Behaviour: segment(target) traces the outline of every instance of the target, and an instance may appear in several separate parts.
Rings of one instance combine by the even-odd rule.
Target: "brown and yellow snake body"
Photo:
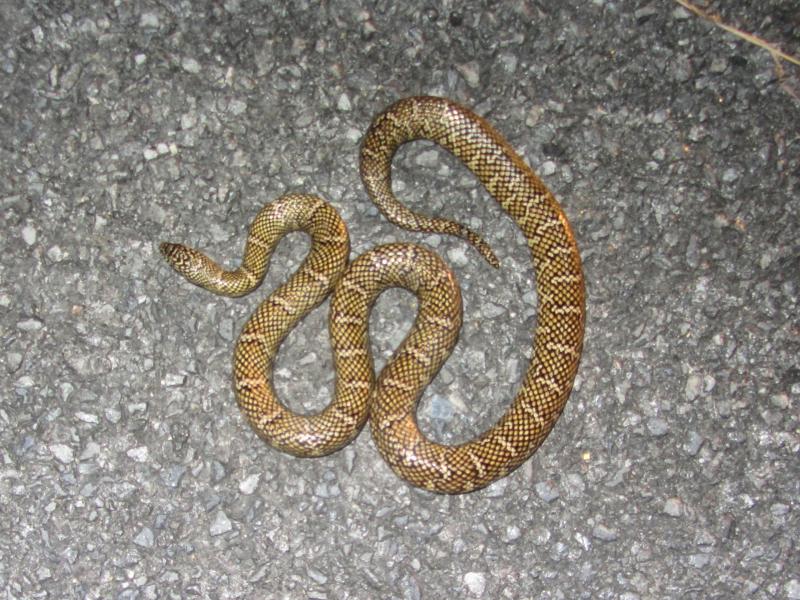
[[[394,197],[391,187],[391,161],[400,144],[422,138],[434,141],[462,160],[523,231],[530,249],[535,271],[539,306],[532,359],[518,393],[500,421],[476,439],[454,447],[433,443],[420,434],[414,413],[421,394],[451,352],[461,326],[461,294],[451,273],[434,253],[418,245],[389,243],[364,253],[347,268],[349,241],[345,226],[329,205],[315,196],[290,194],[264,207],[251,226],[242,267],[228,273],[198,251],[179,244],[162,244],[160,249],[173,267],[194,283],[221,294],[244,295],[259,285],[278,240],[289,231],[304,230],[312,237],[312,249],[299,270],[255,311],[244,327],[236,347],[234,363],[235,388],[239,404],[257,433],[273,446],[298,456],[320,456],[342,448],[356,436],[368,418],[377,448],[394,471],[413,485],[441,493],[468,493],[508,474],[535,453],[560,416],[571,390],[581,354],[584,328],[584,284],[580,257],[570,225],[553,195],[499,134],[484,119],[445,98],[415,97],[401,100],[374,119],[362,145],[360,171],[369,196],[391,222],[411,230],[452,234],[468,239],[495,267],[499,263],[489,247],[477,234],[456,223],[411,212]],[[335,399],[318,415],[297,415],[277,401],[271,381],[272,365],[279,346],[289,331],[333,290],[329,323],[336,373]],[[376,381],[368,337],[368,315],[374,301],[385,288],[403,286],[417,295],[420,304],[414,326]]]

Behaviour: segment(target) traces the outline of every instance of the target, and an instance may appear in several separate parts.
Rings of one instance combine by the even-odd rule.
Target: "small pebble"
[[[439,151],[434,149],[430,149],[419,153],[415,160],[416,164],[421,166],[434,167],[439,164]]]
[[[126,453],[127,456],[137,462],[145,462],[148,458],[148,449],[145,445],[130,449]]]
[[[73,450],[68,446],[64,444],[51,444],[49,448],[54,457],[60,462],[65,464],[69,464],[73,461],[74,455]]]
[[[22,363],[24,358],[22,353],[10,351],[6,353],[6,365],[8,372],[12,373],[17,371],[20,367]]]
[[[99,418],[97,415],[81,411],[77,411],[75,414],[76,418],[86,423],[93,424],[99,424]]]
[[[535,489],[540,498],[546,502],[551,502],[559,497],[560,493],[554,481],[550,480],[546,480],[538,483],[535,485]]]
[[[26,226],[22,228],[22,236],[23,240],[28,246],[32,246],[36,242],[37,236],[37,230],[30,225],[26,225]]]
[[[29,318],[24,320],[17,323],[17,329],[27,332],[31,332],[40,330],[43,326],[43,322],[36,318]]]
[[[499,60],[502,65],[505,72],[511,74],[513,74],[517,70],[518,62],[518,58],[516,55],[509,53],[504,53],[500,55]]]
[[[174,465],[165,471],[162,471],[161,478],[165,485],[171,488],[177,488],[180,484],[182,478],[186,471],[185,467],[181,465]]]
[[[598,524],[593,528],[592,533],[593,537],[602,541],[615,541],[618,537],[618,533],[614,530],[609,528],[602,524]]]
[[[504,538],[506,542],[511,542],[515,541],[520,538],[522,534],[520,528],[515,525],[509,525],[506,529]]]
[[[659,109],[650,115],[650,119],[652,123],[657,124],[662,124],[667,121],[668,117],[667,110]]]
[[[228,532],[232,530],[232,524],[228,517],[222,510],[218,510],[212,523],[209,529],[210,535],[217,536]]]
[[[488,302],[483,306],[482,313],[485,318],[490,319],[495,318],[505,313],[505,308],[492,302]]]
[[[684,450],[691,456],[695,456],[699,451],[702,446],[704,439],[698,432],[694,431],[689,431],[687,438],[683,445]]]
[[[160,26],[158,15],[154,13],[142,13],[140,17],[139,23],[140,27],[147,28],[151,28],[156,29]]]
[[[256,489],[260,480],[260,474],[257,473],[249,476],[240,482],[239,487],[240,492],[246,495],[251,495]]]
[[[34,387],[35,383],[32,377],[26,375],[21,377],[15,382],[15,386],[19,388],[29,388]]]
[[[95,457],[100,454],[101,448],[97,442],[91,441],[86,444],[84,449],[80,455],[80,460],[84,461]]]
[[[480,70],[478,64],[475,62],[470,62],[455,66],[456,69],[470,87],[477,87],[480,82]]]
[[[698,553],[690,556],[689,559],[689,563],[694,567],[700,569],[706,566],[710,561],[708,554]]]
[[[779,393],[771,396],[770,401],[773,407],[781,409],[786,409],[790,407],[790,402],[788,394],[784,393]]]
[[[465,585],[471,594],[476,597],[482,596],[485,590],[486,584],[486,579],[484,574],[479,572],[469,572],[464,575],[463,580]]]
[[[726,183],[731,183],[735,181],[739,178],[739,172],[734,168],[728,168],[723,172],[722,177],[722,181]]]
[[[784,516],[788,513],[790,509],[789,505],[782,503],[775,503],[770,506],[770,511],[773,516],[778,517]]]
[[[581,496],[585,491],[586,485],[581,475],[576,473],[570,473],[565,477],[565,482],[570,496]]]
[[[688,400],[693,400],[699,396],[702,390],[703,384],[702,376],[696,373],[692,373],[687,379],[685,390],[685,395]]]
[[[135,544],[141,547],[148,548],[153,547],[154,543],[154,535],[152,530],[147,527],[143,527],[133,540]]]
[[[663,512],[670,516],[677,517],[682,516],[683,512],[683,503],[681,499],[676,497],[674,497],[666,500],[663,507]]]
[[[308,576],[317,583],[321,585],[327,583],[328,577],[319,571],[311,567],[307,569]]]
[[[647,428],[651,435],[658,437],[665,435],[669,429],[667,422],[660,418],[651,418],[647,420]]]
[[[186,71],[190,73],[196,74],[200,72],[201,68],[200,64],[194,59],[189,57],[184,57],[181,62],[181,67]]]
[[[460,245],[447,251],[447,256],[448,260],[458,267],[462,267],[468,264],[468,258],[464,248]]]
[[[186,376],[182,374],[175,374],[167,373],[164,378],[164,384],[169,387],[183,386],[186,380]]]
[[[557,170],[557,166],[555,162],[549,160],[544,162],[543,162],[539,170],[540,174],[546,177],[554,174]]]
[[[185,130],[192,129],[197,123],[197,113],[193,112],[185,113],[180,117],[180,123],[181,129]]]
[[[295,126],[301,129],[308,127],[314,121],[316,117],[314,113],[308,112],[304,112],[295,119]]]
[[[230,101],[228,105],[228,110],[234,115],[240,115],[246,112],[247,107],[247,103],[241,100],[235,99]]]
[[[65,254],[62,250],[58,245],[54,245],[47,250],[46,254],[48,259],[53,262],[56,263],[63,261]]]
[[[550,540],[552,534],[549,530],[543,527],[539,526],[535,527],[531,530],[532,535],[531,539],[536,546],[545,546]]]

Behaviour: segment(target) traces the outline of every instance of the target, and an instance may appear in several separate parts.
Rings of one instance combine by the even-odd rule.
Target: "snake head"
[[[194,249],[178,243],[162,242],[159,246],[160,252],[173,269],[189,281],[204,288],[208,280],[209,270],[208,259],[201,253]]]

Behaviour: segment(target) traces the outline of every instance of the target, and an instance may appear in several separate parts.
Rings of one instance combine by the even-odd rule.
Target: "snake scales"
[[[436,445],[421,435],[414,415],[418,400],[453,348],[461,325],[460,291],[452,275],[435,253],[413,244],[389,244],[369,250],[348,266],[349,240],[346,228],[333,208],[315,195],[289,194],[264,207],[251,225],[241,267],[227,272],[200,252],[180,244],[162,243],[160,249],[170,264],[190,281],[214,292],[239,297],[259,286],[278,240],[289,231],[303,230],[312,237],[312,249],[296,273],[260,305],[244,326],[236,346],[234,362],[235,389],[239,405],[258,434],[273,446],[297,456],[321,456],[342,448],[356,436],[368,418],[378,450],[394,471],[411,484],[441,493],[465,493],[505,476],[529,458],[546,438],[566,404],[580,360],[584,328],[584,283],[580,258],[571,227],[555,198],[512,148],[483,118],[448,100],[434,97],[413,97],[399,101],[375,118],[362,145],[360,172],[370,198],[390,221],[409,230],[453,234],[469,240],[494,267],[500,263],[480,236],[457,223],[412,212],[397,200],[391,190],[391,161],[399,145],[421,137],[436,142],[464,162],[523,231],[534,263],[539,306],[532,359],[517,394],[503,418],[478,438],[458,446]],[[335,399],[317,415],[297,415],[278,402],[271,381],[273,362],[280,344],[291,329],[332,291],[329,325],[336,372]],[[407,288],[419,297],[418,315],[412,329],[376,381],[368,337],[368,316],[377,295],[392,285]]]

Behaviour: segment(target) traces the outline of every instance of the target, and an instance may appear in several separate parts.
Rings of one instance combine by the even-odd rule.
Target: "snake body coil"
[[[242,267],[228,273],[198,251],[179,244],[161,244],[162,253],[177,271],[194,283],[218,293],[241,296],[258,286],[266,271],[271,252],[285,233],[301,229],[312,236],[312,249],[299,270],[255,311],[244,327],[236,347],[234,363],[235,388],[239,404],[257,433],[272,445],[297,456],[320,456],[337,450],[353,440],[369,417],[372,434],[380,453],[396,473],[415,486],[442,493],[468,493],[508,474],[535,453],[560,416],[571,390],[581,354],[584,328],[584,285],[580,257],[570,225],[552,194],[499,134],[484,119],[445,98],[415,97],[401,100],[375,118],[362,144],[360,171],[369,196],[390,221],[410,230],[451,234],[466,238],[496,267],[499,261],[481,237],[458,223],[411,212],[394,197],[391,187],[391,161],[400,144],[422,138],[434,141],[461,159],[524,232],[535,269],[539,307],[532,359],[516,397],[502,419],[476,439],[454,447],[433,443],[420,434],[414,414],[421,394],[446,359],[456,341],[461,323],[460,293],[452,274],[435,254],[419,245],[390,244],[365,252],[347,268],[349,241],[345,226],[329,205],[315,196],[290,194],[264,207],[251,226]],[[336,389],[333,401],[319,414],[304,416],[289,411],[276,399],[270,378],[277,349],[290,330],[333,290],[329,323],[336,373]],[[368,339],[368,314],[376,298],[385,288],[403,286],[417,295],[420,304],[414,326],[376,381]]]

